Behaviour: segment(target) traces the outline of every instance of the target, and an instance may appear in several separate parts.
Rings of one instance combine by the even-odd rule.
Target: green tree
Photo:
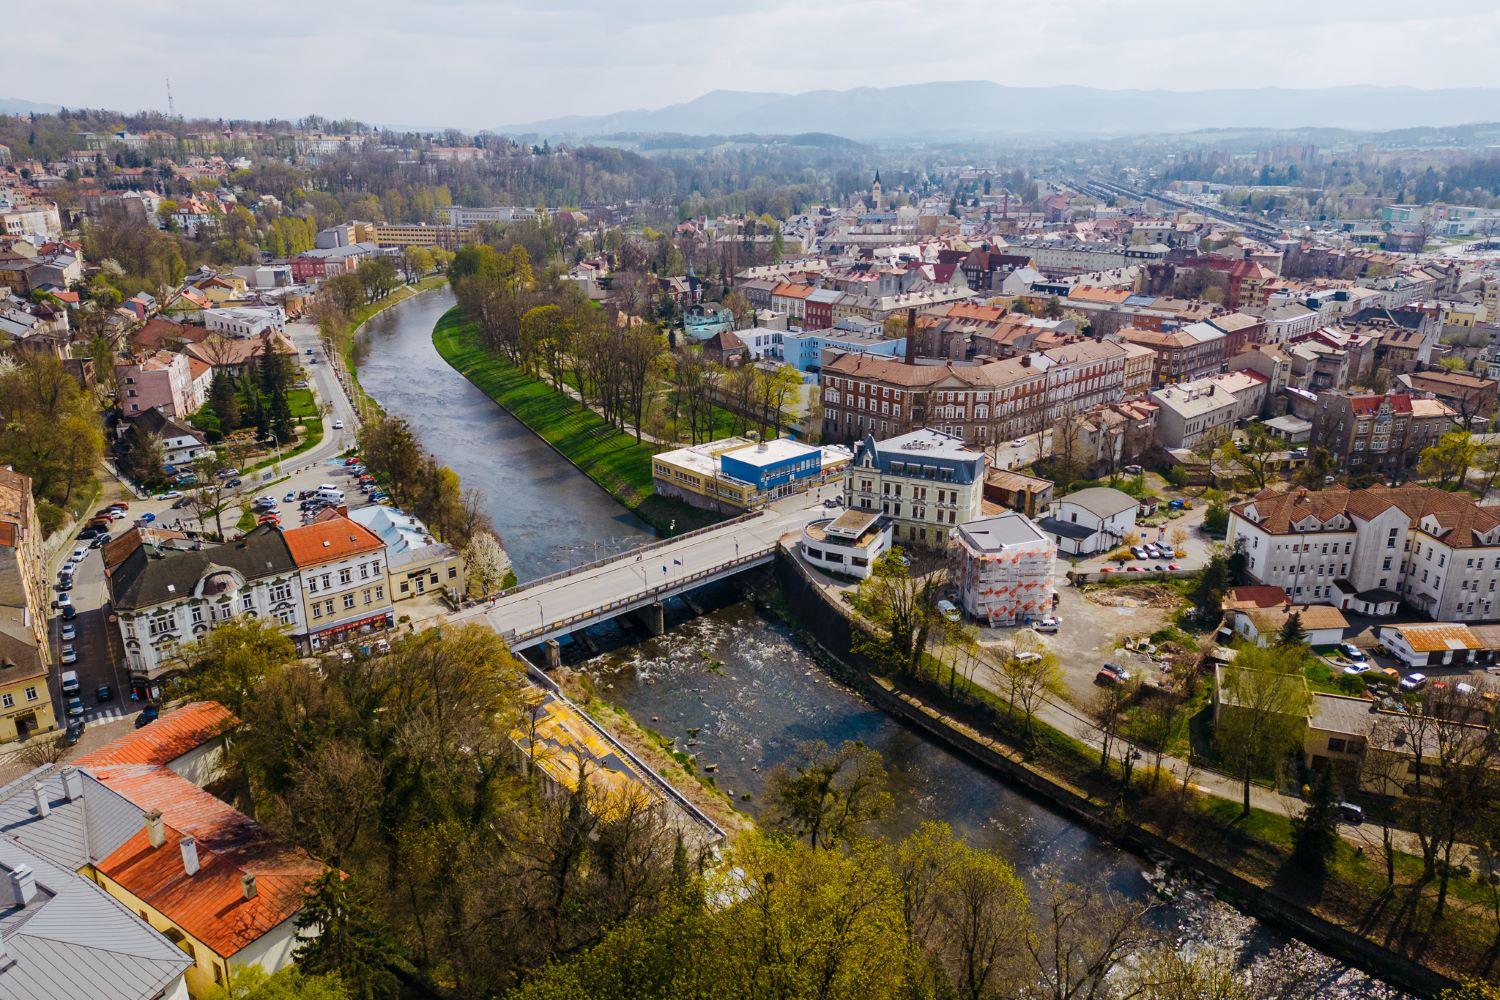
[[[329,869],[314,883],[296,920],[299,930],[312,933],[297,948],[295,958],[303,972],[348,984],[347,995],[358,1000],[382,1000],[399,996],[400,983],[391,971],[400,955],[386,927],[382,926],[371,907],[358,897],[356,888],[340,872]]]
[[[1289,754],[1301,744],[1311,698],[1301,670],[1302,650],[1242,648],[1231,666],[1221,669],[1216,700],[1214,746],[1227,771],[1241,778],[1243,815],[1249,815],[1251,783],[1256,776],[1272,773],[1285,762]]]
[[[1276,642],[1278,647],[1291,650],[1305,650],[1308,642],[1308,632],[1303,626],[1300,612],[1294,612],[1289,615],[1279,631]]]
[[[298,654],[295,646],[276,621],[247,617],[231,617],[197,641],[179,648],[177,658],[185,670],[173,680],[173,694],[197,700],[218,701],[239,717],[243,718],[259,687],[277,676]],[[220,606],[213,611],[235,614],[232,594],[218,598]],[[212,620],[215,614],[204,616]]]
[[[1223,599],[1232,585],[1228,559],[1220,552],[1215,552],[1208,560],[1193,586],[1190,597],[1201,621],[1215,620],[1222,615]]]
[[[1455,431],[1443,434],[1435,444],[1422,451],[1417,467],[1419,475],[1428,480],[1436,480],[1441,489],[1460,484],[1478,452],[1478,446],[1474,441],[1472,435],[1464,431]]]
[[[1340,839],[1338,830],[1339,816],[1337,807],[1341,799],[1332,765],[1327,765],[1319,771],[1303,814],[1294,821],[1293,859],[1306,870],[1321,876],[1334,854]]]
[[[356,1000],[355,994],[351,993],[337,976],[310,975],[293,965],[268,976],[259,965],[235,969],[229,983],[215,989],[209,996],[209,1000]]]
[[[806,837],[811,847],[831,848],[850,843],[861,833],[864,826],[888,812],[893,802],[887,787],[888,779],[880,753],[854,741],[846,741],[833,751],[821,740],[802,744],[794,758],[776,768],[768,777],[764,796],[767,802],[768,825],[797,837]]]

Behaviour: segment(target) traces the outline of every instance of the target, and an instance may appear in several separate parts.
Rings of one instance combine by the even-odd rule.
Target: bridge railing
[[[528,665],[527,673],[530,680],[564,702],[610,746],[626,759],[641,777],[681,808],[692,819],[709,830],[713,837],[722,843],[727,842],[727,834],[715,821],[704,813],[669,782],[661,776],[579,706],[570,700],[556,683],[537,667]]]
[[[738,567],[760,561],[776,549],[773,541],[765,546],[710,568],[687,575],[668,579],[662,583],[650,586],[627,597],[619,598],[585,611],[524,630],[512,630],[505,633],[512,641],[512,646],[518,642],[527,642],[533,639],[597,617],[617,608],[636,605],[651,598],[677,590],[696,581],[724,574]]]
[[[600,567],[625,560],[681,541],[748,521],[763,515],[765,510],[759,509],[734,518],[630,549],[539,578],[533,579],[477,600],[476,605],[501,599],[529,589],[587,572]]]

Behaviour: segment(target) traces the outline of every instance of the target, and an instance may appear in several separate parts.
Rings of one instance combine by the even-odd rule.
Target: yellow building
[[[50,654],[46,611],[48,594],[42,557],[42,535],[32,496],[30,478],[0,466],[0,742],[7,742],[36,733],[55,730],[57,725],[47,683]]]

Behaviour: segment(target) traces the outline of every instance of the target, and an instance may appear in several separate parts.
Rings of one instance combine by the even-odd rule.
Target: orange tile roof
[[[210,700],[187,704],[164,714],[153,723],[136,730],[93,752],[85,755],[75,762],[78,766],[97,767],[130,764],[165,765],[238,725],[240,721],[222,704]]]
[[[94,769],[95,777],[143,810],[159,809],[163,813],[165,844],[152,849],[145,826],[95,867],[102,874],[168,918],[181,929],[228,959],[300,911],[309,885],[322,874],[325,867],[303,851],[278,844],[251,819],[166,768],[148,765],[126,765]],[[200,869],[190,877],[184,870],[181,843],[186,835],[196,839]],[[247,873],[255,876],[256,896],[246,900],[242,878]]]
[[[339,517],[285,530],[282,535],[298,568],[319,565],[360,553],[384,550],[384,543],[372,531],[345,517]]]

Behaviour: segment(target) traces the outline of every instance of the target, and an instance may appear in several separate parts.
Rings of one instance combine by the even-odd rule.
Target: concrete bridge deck
[[[800,530],[805,523],[837,513],[822,506],[821,498],[814,494],[787,498],[740,519],[655,543],[614,557],[515,587],[489,602],[454,613],[445,620],[451,623],[483,622],[505,637],[512,649],[518,652],[597,622],[602,622],[773,560],[778,540],[787,532]]]

